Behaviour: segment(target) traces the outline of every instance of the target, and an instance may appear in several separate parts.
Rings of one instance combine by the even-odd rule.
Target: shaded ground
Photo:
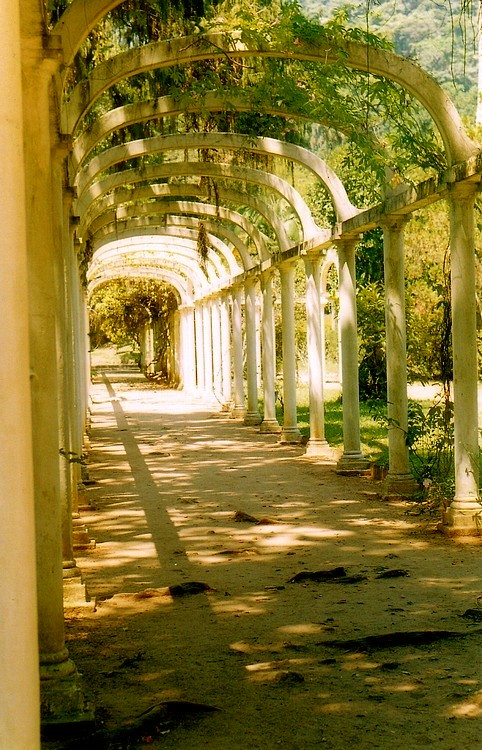
[[[447,540],[436,532],[434,522],[414,513],[410,504],[383,502],[377,494],[378,484],[367,478],[338,477],[334,472],[335,457],[323,462],[305,458],[301,447],[280,446],[274,436],[267,436],[188,401],[182,393],[157,389],[134,372],[100,372],[93,387],[92,451],[89,458],[90,484],[86,492],[92,507],[81,514],[97,547],[77,556],[92,601],[89,606],[67,608],[67,645],[95,702],[98,720],[98,744],[88,737],[75,747],[116,749],[151,745],[169,750],[251,750],[327,748],[334,750],[384,748],[456,750],[482,747],[482,680],[480,650],[480,543]],[[117,727],[155,706],[153,723],[115,733]],[[332,579],[315,581],[300,573],[340,569]],[[201,581],[212,590],[182,592],[178,585]],[[43,743],[46,750],[71,747],[67,740]],[[208,712],[182,702],[209,705],[220,711]],[[237,512],[249,514],[253,520],[241,520]]]

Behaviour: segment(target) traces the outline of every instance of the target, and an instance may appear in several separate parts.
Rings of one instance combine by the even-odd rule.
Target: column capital
[[[462,181],[464,182],[452,183],[447,186],[447,199],[470,203],[474,200],[480,188],[480,184],[474,182]]]
[[[296,257],[292,258],[282,261],[277,267],[280,272],[294,270],[300,258]]]
[[[386,214],[380,222],[380,226],[384,231],[385,229],[392,230],[401,230],[410,219],[412,215],[408,214]]]

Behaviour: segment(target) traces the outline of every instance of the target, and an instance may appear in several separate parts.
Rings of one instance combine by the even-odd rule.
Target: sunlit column
[[[0,69],[2,77],[2,95],[0,99],[0,143],[2,154],[2,168],[0,172],[0,316],[3,323],[0,327],[0,423],[2,431],[0,454],[0,604],[1,609],[0,674],[2,693],[0,704],[0,744],[5,748],[40,748],[39,685],[34,507],[29,369],[29,345],[24,160],[22,136],[23,129],[18,0],[5,0],[0,5]]]
[[[306,302],[307,340],[309,375],[309,401],[310,423],[310,437],[307,445],[306,454],[310,456],[322,456],[329,454],[329,447],[325,438],[324,423],[324,404],[322,358],[321,320],[320,295],[320,255],[312,256],[307,255],[304,259],[306,278]]]
[[[359,386],[358,365],[358,350],[357,327],[355,255],[357,240],[345,240],[337,243],[339,263],[339,310],[341,349],[342,390],[344,451],[337,465],[337,471],[344,473],[359,472],[369,468],[369,462],[362,453],[360,441]]]
[[[403,228],[407,218],[395,216],[387,216],[382,225],[384,236],[385,317],[386,331],[387,397],[389,468],[385,490],[386,496],[410,496],[417,490],[418,486],[411,473],[406,442],[408,419],[406,348],[405,295],[404,262],[404,241]]]
[[[243,375],[243,348],[242,325],[242,289],[240,285],[235,285],[232,290],[232,331],[233,353],[233,382],[234,402],[232,412],[233,418],[244,418],[245,414],[244,382]]]
[[[248,425],[255,425],[260,424],[261,420],[258,404],[258,389],[257,370],[256,347],[256,283],[254,279],[247,279],[244,284],[245,296],[246,347],[247,392],[247,410],[244,422]]]
[[[273,271],[270,269],[262,274],[261,279],[262,301],[262,374],[264,409],[263,421],[260,426],[260,432],[267,433],[278,433],[282,431],[276,417],[275,398],[276,357],[275,346],[275,336],[272,281]]]
[[[230,300],[229,293],[224,292],[221,297],[220,317],[221,333],[221,358],[222,380],[222,405],[225,410],[229,409],[231,405],[232,395],[232,366],[231,343],[230,306]]]
[[[196,366],[196,382],[199,395],[203,396],[205,393],[205,378],[204,355],[203,330],[203,324],[202,303],[198,300],[195,304],[195,311],[194,315],[195,321],[195,344]]]
[[[211,303],[212,342],[213,379],[213,388],[216,401],[221,406],[223,402],[222,385],[221,345],[221,333],[220,310],[220,298],[217,296],[212,298]]]
[[[297,425],[296,371],[295,324],[295,271],[296,261],[291,261],[281,265],[279,269],[281,282],[282,335],[283,369],[283,388],[284,418],[281,436],[281,442],[296,443],[301,442],[301,434]]]
[[[186,305],[180,308],[181,320],[181,339],[180,343],[181,353],[181,363],[182,381],[183,389],[189,393],[193,393],[195,389],[196,378],[195,365],[195,342],[194,319],[194,307],[191,305]]]
[[[53,105],[49,96],[51,76],[56,63],[51,57],[45,58],[39,47],[37,60],[34,51],[36,44],[41,45],[41,38],[31,38],[33,48],[23,70],[24,92],[24,135],[26,170],[27,228],[32,425],[36,522],[38,609],[42,721],[52,724],[67,715],[80,721],[90,717],[75,665],[69,657],[64,634],[59,449],[60,449],[58,395],[60,385],[58,375],[58,326],[61,313],[57,276],[62,259],[62,250],[54,233],[53,212],[57,204],[57,186],[52,177],[51,151],[52,147],[50,124]],[[24,35],[28,37],[35,33],[27,7],[22,5]]]
[[[205,395],[209,403],[212,403],[214,399],[213,388],[213,348],[212,337],[211,314],[211,301],[207,299],[203,301],[202,311],[203,327],[204,361],[205,383]]]
[[[455,496],[444,516],[443,530],[450,535],[482,534],[482,506],[479,496],[478,400],[477,393],[478,380],[476,336],[476,296],[474,234],[474,202],[478,186],[474,184],[460,184],[452,187],[449,193],[450,217],[451,275],[454,422]]]

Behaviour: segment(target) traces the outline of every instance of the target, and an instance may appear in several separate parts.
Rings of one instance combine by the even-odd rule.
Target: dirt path
[[[477,621],[477,598],[481,593],[480,543],[445,540],[424,517],[412,515],[408,504],[381,502],[377,484],[366,478],[339,477],[334,472],[334,460],[322,463],[303,457],[303,448],[279,446],[275,439],[187,401],[183,393],[156,389],[135,375],[104,373],[95,381],[90,478],[96,482],[86,491],[93,507],[82,515],[97,548],[77,558],[95,606],[67,609],[68,647],[92,694],[99,720],[97,734],[76,747],[114,749],[152,745],[170,750],[251,750],[329,748],[333,750],[357,749],[462,750],[482,748],[482,710],[480,642],[482,623]],[[296,574],[337,569],[332,579],[315,581]],[[154,706],[152,721],[115,729]],[[180,584],[205,583],[210,590],[193,587],[185,593]],[[45,748],[71,748],[68,741],[45,744]],[[262,522],[238,520],[236,512],[246,513]],[[193,703],[220,709],[211,712]]]

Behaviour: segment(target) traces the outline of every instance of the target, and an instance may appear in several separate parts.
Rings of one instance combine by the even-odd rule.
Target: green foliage
[[[139,335],[144,325],[149,322],[165,320],[171,311],[178,305],[173,291],[168,285],[154,280],[144,279],[121,279],[108,282],[95,290],[90,300],[90,332],[92,349],[111,343],[118,345],[123,345],[129,343],[139,344]]]

